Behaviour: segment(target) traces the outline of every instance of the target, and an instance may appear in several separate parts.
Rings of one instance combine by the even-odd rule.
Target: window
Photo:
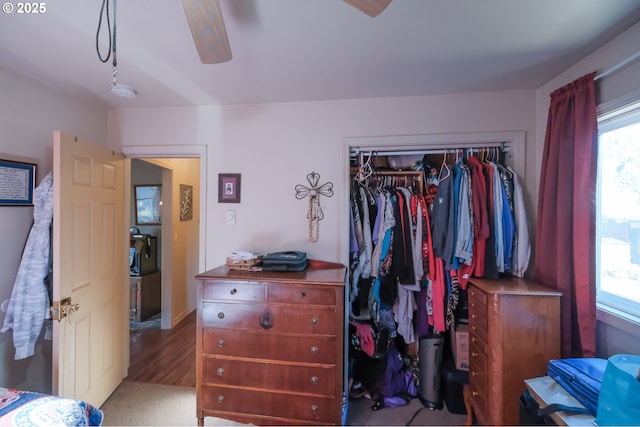
[[[598,173],[596,240],[597,278],[597,300],[599,308],[636,323],[640,322],[640,102],[604,115],[599,116]]]

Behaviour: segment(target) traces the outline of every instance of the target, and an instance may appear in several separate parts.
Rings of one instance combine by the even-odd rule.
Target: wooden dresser
[[[560,292],[531,281],[515,278],[497,280],[472,278],[469,283],[469,384],[464,386],[464,394],[468,415],[466,426],[471,424],[473,414],[480,425],[519,425],[519,398],[525,389],[525,379],[546,375],[548,360],[560,358]]]
[[[255,272],[231,270],[223,266],[198,275],[197,330],[197,411],[198,425],[203,425],[205,416],[213,416],[256,425],[265,425],[342,424],[344,302],[345,267],[337,264],[310,261],[307,270],[300,272]]]

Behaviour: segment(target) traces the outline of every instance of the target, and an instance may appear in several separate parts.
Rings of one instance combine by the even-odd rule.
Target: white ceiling
[[[200,64],[179,0],[121,0],[116,4],[118,83],[134,87],[139,93],[136,99],[119,98],[111,93],[112,75],[111,61],[102,64],[96,51],[96,34],[102,0],[45,0],[46,12],[39,14],[0,13],[0,65],[58,88],[72,96],[100,101],[112,108],[234,104],[405,96],[518,89],[536,89],[585,56],[640,20],[640,0],[396,0],[378,17],[370,18],[341,0],[221,0],[233,57],[228,63],[206,65]],[[106,26],[104,21],[100,49],[106,55]]]

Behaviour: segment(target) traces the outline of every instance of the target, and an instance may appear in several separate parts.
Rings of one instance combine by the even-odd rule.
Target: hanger
[[[446,162],[447,158],[447,151],[448,150],[444,149],[443,161],[440,170],[438,177],[438,181],[441,181],[449,177],[450,173],[450,169]],[[441,175],[443,175],[443,171],[445,171],[447,175],[443,176]]]
[[[359,154],[359,170],[353,178],[361,184],[363,184],[373,173],[373,169],[371,165],[372,152],[370,151],[365,163],[364,159],[364,155],[361,151]]]

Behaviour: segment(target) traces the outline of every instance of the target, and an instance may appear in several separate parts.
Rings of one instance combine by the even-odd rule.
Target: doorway
[[[162,332],[170,332],[195,310],[196,298],[195,276],[200,270],[202,255],[201,222],[201,184],[202,158],[198,156],[165,156],[130,155],[129,181],[126,186],[131,193],[129,198],[131,225],[139,228],[141,234],[154,235],[157,239],[157,263],[161,276],[161,308],[160,312]],[[162,188],[160,225],[146,226],[136,223],[134,190],[135,185],[152,184]],[[132,345],[137,333],[130,329],[127,335],[131,340]],[[132,351],[130,346],[128,353],[130,363]],[[140,351],[140,346],[136,343],[136,351]],[[159,329],[156,320],[155,327]]]
[[[136,225],[142,233],[147,233],[157,237],[157,265],[162,274],[162,329],[170,329],[195,308],[195,275],[200,272],[201,246],[201,208],[200,159],[175,157],[153,158],[144,157],[131,159],[130,183],[127,187],[132,191],[140,183],[152,183],[161,188],[161,198],[160,203],[161,219],[158,224],[150,226]],[[129,209],[132,223],[135,224],[133,209]],[[133,194],[129,199],[133,206],[134,200]],[[137,169],[144,169],[141,174]]]
[[[169,325],[171,313],[162,309],[162,247],[165,240],[162,234],[163,172],[164,168],[143,159],[131,159],[131,195],[130,199],[131,207],[129,215],[130,247],[129,257],[130,285],[130,330],[149,328],[155,327],[160,328],[162,323]],[[164,187],[165,192],[170,190]]]

